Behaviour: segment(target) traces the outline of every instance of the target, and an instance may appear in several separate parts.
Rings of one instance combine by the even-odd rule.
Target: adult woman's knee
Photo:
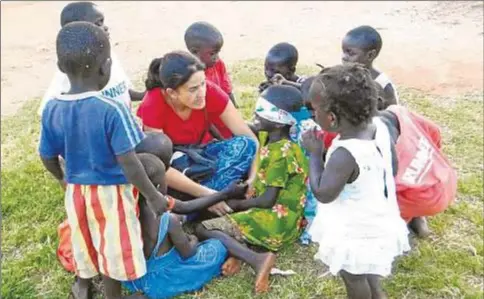
[[[257,142],[252,138],[245,136],[237,136],[233,138],[234,142],[240,143],[240,148],[244,150],[246,155],[254,156],[257,148]]]

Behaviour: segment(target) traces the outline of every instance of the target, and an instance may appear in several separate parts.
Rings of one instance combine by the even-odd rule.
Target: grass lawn
[[[458,170],[459,178],[459,194],[454,205],[444,213],[429,219],[433,233],[428,240],[413,240],[413,250],[406,256],[399,259],[394,268],[394,275],[385,281],[385,288],[391,298],[483,298],[483,276],[483,107],[482,94],[470,94],[454,98],[434,97],[403,88],[399,91],[403,103],[437,122],[442,127],[444,149]],[[57,226],[65,217],[62,192],[57,183],[43,168],[37,154],[40,120],[36,113],[39,101],[33,100],[14,116],[1,119],[1,167],[2,251],[2,298],[67,298],[73,277],[62,269],[56,258],[57,238]],[[271,292],[259,298],[344,298],[345,293],[341,280],[326,275],[326,270],[314,262],[312,257],[316,248],[295,244],[278,254],[277,268],[294,270],[298,275],[272,278]],[[258,84],[262,79],[262,62],[252,60],[238,63],[231,67],[236,94],[245,119],[252,115]],[[253,271],[245,266],[241,273],[234,277],[214,280],[202,292],[180,296],[180,298],[252,298]],[[300,67],[300,73],[311,73],[318,69],[311,67]]]

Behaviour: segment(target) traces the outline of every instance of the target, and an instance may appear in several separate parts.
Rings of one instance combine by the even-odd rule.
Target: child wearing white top
[[[393,174],[395,169],[392,165],[392,145],[387,127],[380,119],[372,117],[376,114],[377,91],[369,71],[361,65],[352,63],[324,69],[311,84],[310,99],[316,115],[316,120],[323,130],[339,134],[327,151],[314,130],[303,135],[303,145],[310,153],[310,186],[318,202],[317,214],[309,231],[313,241],[319,243],[319,249],[315,257],[327,265],[334,276],[338,274],[343,278],[349,298],[386,298],[381,286],[380,277],[390,275],[393,259],[409,249],[407,224],[401,219],[396,199],[396,190]]]
[[[383,90],[382,96],[383,100],[382,105],[378,106],[379,110],[384,110],[390,105],[399,103],[399,99],[396,87],[392,82],[387,75],[373,67],[373,62],[378,56],[382,47],[382,39],[379,33],[375,29],[370,26],[359,26],[349,31],[342,40],[342,63],[360,63],[366,66],[370,71],[373,80],[380,85]]]
[[[130,108],[131,106],[131,101],[139,101],[144,97],[144,92],[138,92],[133,90],[132,84],[114,53],[111,53],[112,64],[111,69],[111,76],[108,83],[101,92],[106,97],[114,99],[124,103]],[[93,2],[74,2],[65,6],[61,13],[61,26],[63,27],[70,23],[78,21],[84,21],[92,23],[104,29],[109,37],[108,28],[104,23],[104,15]],[[57,70],[53,78],[49,87],[44,95],[37,113],[41,115],[45,106],[48,101],[56,96],[69,91],[70,85],[68,78],[63,72]]]

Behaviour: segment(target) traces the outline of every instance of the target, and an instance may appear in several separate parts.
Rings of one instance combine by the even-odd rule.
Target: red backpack
[[[398,160],[398,172],[395,180],[396,184],[397,198],[402,218],[408,222],[414,217],[434,215],[443,211],[454,201],[457,189],[457,176],[456,172],[441,151],[441,136],[439,127],[429,120],[399,105],[392,105],[387,109],[397,115],[400,125],[400,133],[396,145],[396,149]]]

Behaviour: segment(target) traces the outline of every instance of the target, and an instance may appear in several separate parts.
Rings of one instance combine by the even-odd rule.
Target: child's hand
[[[281,85],[285,83],[286,82],[288,81],[282,76],[283,75],[276,73],[278,74],[276,74],[270,79],[271,83],[275,84],[276,85]]]
[[[208,211],[215,214],[219,216],[223,216],[227,214],[232,213],[233,211],[228,204],[222,201],[208,208]]]
[[[153,212],[155,216],[159,216],[163,214],[166,210],[167,208],[167,200],[165,196],[159,192],[157,192],[157,195],[153,198],[147,198],[147,203],[149,207]]]
[[[232,182],[229,186],[224,189],[223,192],[231,199],[244,199],[248,188],[248,184],[247,183],[237,182]]]
[[[250,186],[247,191],[245,195],[245,198],[248,199],[254,198],[256,194],[256,191],[254,187],[252,186]]]
[[[305,132],[302,136],[302,145],[308,152],[317,154],[322,153],[324,149],[324,145],[323,141],[318,138],[318,133],[317,128],[313,128],[312,130],[309,130]]]

